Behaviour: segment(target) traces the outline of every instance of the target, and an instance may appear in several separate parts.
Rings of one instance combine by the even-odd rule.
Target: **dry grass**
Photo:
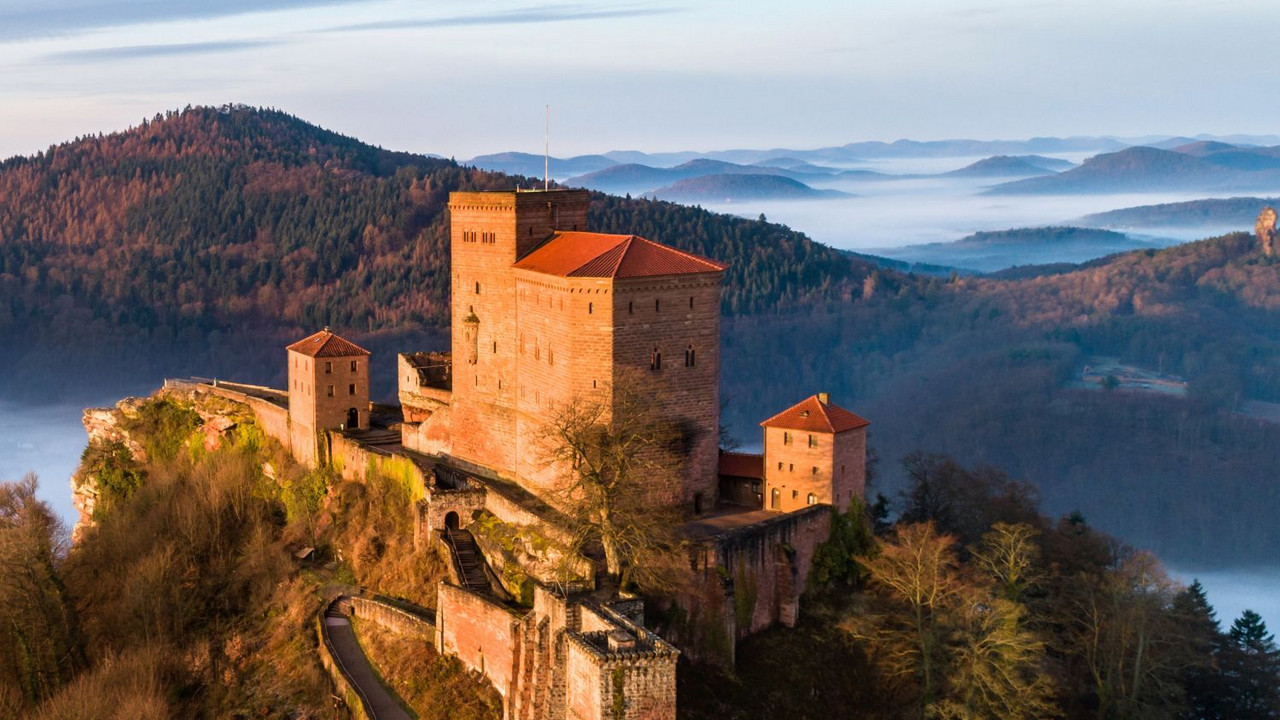
[[[354,625],[359,641],[385,683],[399,695],[420,720],[495,720],[502,715],[502,700],[492,686],[471,676],[457,659],[438,655],[430,643],[397,634],[370,621],[356,619]]]

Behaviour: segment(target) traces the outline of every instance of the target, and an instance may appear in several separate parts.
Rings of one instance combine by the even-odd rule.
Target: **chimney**
[[[607,646],[610,652],[616,652],[635,649],[637,645],[636,638],[631,634],[624,630],[619,629],[611,631],[607,635]]]
[[[824,405],[829,405],[829,397],[828,393],[824,392],[819,392],[817,395],[819,402]]]

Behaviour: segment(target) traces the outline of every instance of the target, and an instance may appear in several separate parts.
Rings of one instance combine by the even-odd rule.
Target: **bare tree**
[[[663,500],[664,491],[679,483],[682,461],[679,429],[661,416],[651,393],[645,393],[640,383],[624,379],[590,397],[576,397],[553,412],[541,435],[545,461],[561,478],[552,500],[570,519],[576,551],[587,552],[596,545],[603,551],[607,571],[625,587],[632,584],[648,589],[659,589],[671,585],[678,543],[674,529],[680,518],[676,507]]]

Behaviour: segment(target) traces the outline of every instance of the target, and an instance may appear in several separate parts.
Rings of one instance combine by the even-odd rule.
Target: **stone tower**
[[[830,504],[842,512],[847,510],[853,497],[864,498],[865,490],[866,428],[870,425],[868,421],[830,402],[826,393],[819,393],[761,423],[764,430],[764,500],[766,509],[783,512],[789,512],[820,503]]]
[[[549,467],[541,438],[547,420],[573,400],[590,399],[613,405],[612,388],[622,382],[635,383],[659,404],[658,413],[678,427],[685,441],[682,480],[668,487],[653,487],[654,502],[683,505],[697,511],[714,507],[717,492],[720,308],[723,265],[640,237],[586,232],[588,192],[580,190],[452,193],[450,200],[452,276],[452,386],[448,401],[448,446],[431,449],[520,482],[535,491],[551,490],[560,480],[560,470]]]
[[[290,433],[295,450],[314,463],[317,431],[330,429],[367,429],[369,425],[369,386],[368,351],[333,333],[327,328],[287,347]]]
[[[452,274],[452,453],[507,475],[516,473],[517,324],[516,291],[512,265],[548,238],[556,230],[577,230],[586,228],[589,194],[584,189],[519,192],[452,192],[449,203]]]

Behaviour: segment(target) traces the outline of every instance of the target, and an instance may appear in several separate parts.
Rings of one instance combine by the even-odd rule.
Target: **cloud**
[[[668,14],[681,11],[676,8],[643,8],[635,7],[609,8],[594,6],[569,4],[528,7],[491,13],[371,22],[339,26],[326,29],[325,32],[363,31],[374,30],[495,25],[505,25],[627,18]]]
[[[282,41],[272,40],[234,40],[232,41],[220,41],[139,45],[97,48],[53,53],[44,56],[45,60],[56,62],[106,61],[169,56],[233,52],[250,49],[279,45]]]
[[[376,0],[3,0],[0,4],[0,42],[67,35],[95,29],[147,23],[186,20],[199,20],[278,10],[374,2]]]

